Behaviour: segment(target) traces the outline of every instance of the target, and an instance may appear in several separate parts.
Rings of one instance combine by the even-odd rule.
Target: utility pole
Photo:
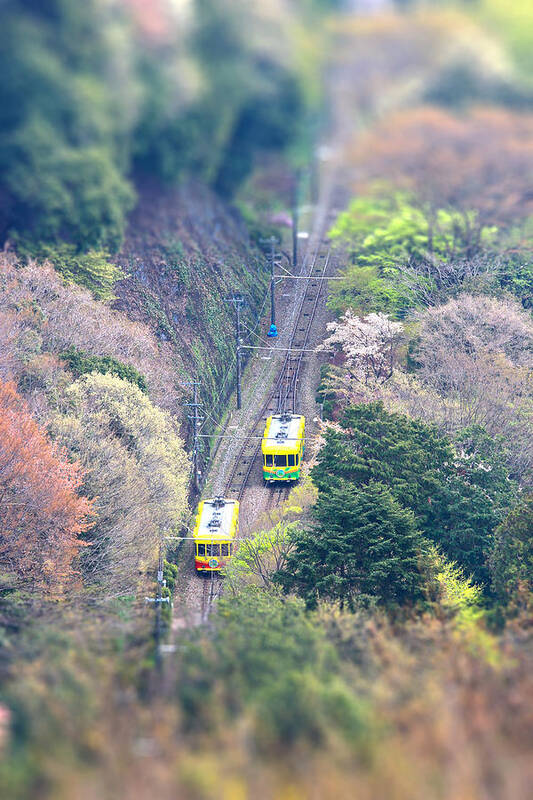
[[[193,413],[187,416],[192,421],[193,427],[193,485],[196,492],[199,492],[200,487],[199,474],[199,446],[198,441],[199,423],[201,419],[198,411],[202,404],[198,402],[198,389],[199,381],[196,380],[192,381],[193,389],[193,402],[183,404],[188,407],[193,409]]]
[[[276,237],[273,235],[266,239],[261,239],[260,242],[270,244],[269,258],[271,275],[270,286],[271,319],[270,329],[267,334],[268,337],[276,337],[278,334],[275,318],[275,278],[274,274],[275,260],[276,253],[275,252],[275,245],[277,241]]]
[[[241,409],[241,339],[240,316],[240,311],[244,303],[244,299],[241,293],[234,293],[231,298],[226,298],[226,302],[232,303],[235,309],[236,313],[235,342],[236,340],[236,361],[237,383],[237,409]]]
[[[319,175],[317,159],[315,154],[313,154],[310,169],[310,196],[311,204],[316,205],[318,201],[319,193]]]
[[[293,267],[296,268],[298,259],[298,234],[299,212],[299,193],[300,173],[300,169],[296,169],[294,176],[294,182],[292,204],[292,233],[293,255]]]

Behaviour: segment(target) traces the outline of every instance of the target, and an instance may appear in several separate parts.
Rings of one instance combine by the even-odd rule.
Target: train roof
[[[239,504],[237,500],[222,498],[214,498],[205,500],[200,502],[193,535],[195,539],[204,539],[208,541],[226,540],[231,539],[235,536],[238,517]]]
[[[301,447],[305,426],[305,416],[294,414],[276,414],[268,418],[266,425],[262,442],[262,451],[264,454],[275,453],[297,453]]]

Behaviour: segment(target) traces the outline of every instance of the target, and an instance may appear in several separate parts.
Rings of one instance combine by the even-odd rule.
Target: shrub
[[[490,559],[490,565],[492,576],[492,586],[497,596],[503,603],[507,604],[518,598],[520,592],[533,594],[533,495],[530,494],[523,499],[508,515],[496,529],[494,544]]]
[[[56,245],[50,245],[42,244],[35,248],[30,248],[32,254],[39,260],[46,260],[50,261],[58,273],[69,283],[76,283],[90,290],[95,298],[106,301],[114,299],[113,291],[115,283],[125,275],[120,269],[109,261],[109,253],[104,250],[93,250],[83,253],[78,252],[73,245],[63,243]]]
[[[226,724],[240,714],[249,720],[249,729],[255,744],[264,752],[275,755],[305,746],[319,746],[331,735],[341,737],[350,745],[360,747],[368,735],[371,723],[368,706],[339,674],[339,662],[334,647],[327,642],[324,629],[307,613],[301,600],[294,598],[280,598],[252,586],[229,598],[221,597],[211,627],[195,632],[194,638],[180,647],[179,679],[177,691],[187,727],[203,728]]]
[[[122,379],[137,385],[142,392],[147,393],[147,385],[146,380],[142,374],[132,366],[125,364],[110,356],[100,356],[90,355],[73,347],[66,351],[60,354],[60,358],[65,361],[73,374],[77,377],[90,372],[97,372],[103,374],[113,374]]]
[[[187,508],[188,460],[172,417],[155,406],[137,386],[114,375],[94,372],[82,376],[64,391],[61,401],[61,413],[56,414],[50,425],[53,436],[78,457],[86,469],[84,484],[86,492],[95,499],[96,521],[89,535],[91,546],[84,554],[82,565],[88,579],[106,586],[116,593],[132,592],[139,580],[139,574],[153,568],[162,532],[167,531],[178,525]]]

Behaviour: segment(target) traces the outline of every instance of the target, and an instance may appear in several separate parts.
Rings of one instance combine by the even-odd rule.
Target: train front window
[[[230,547],[229,543],[224,543],[222,544],[221,545],[221,556],[229,556],[229,549]]]
[[[209,556],[220,556],[220,545],[211,543],[206,545],[206,555]]]
[[[197,547],[197,552],[198,556],[205,556],[205,544],[198,544]]]
[[[288,456],[288,466],[295,466],[296,464],[296,455],[292,454],[291,454],[289,455]]]
[[[273,456],[272,454],[268,454],[266,455],[265,456],[265,466],[270,467],[273,465]]]
[[[282,455],[276,454],[275,457],[275,466],[278,467],[286,467],[287,465],[287,457],[286,455]]]

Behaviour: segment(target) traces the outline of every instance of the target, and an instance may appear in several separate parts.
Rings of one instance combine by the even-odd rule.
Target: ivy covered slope
[[[115,261],[127,276],[116,284],[116,307],[150,327],[159,341],[167,344],[174,354],[173,361],[177,382],[186,381],[192,375],[200,376],[203,399],[211,406],[219,399],[219,410],[234,381],[234,308],[224,300],[235,291],[241,291],[248,300],[242,316],[246,325],[253,325],[266,293],[267,277],[264,260],[250,242],[248,231],[243,221],[209,188],[198,182],[189,181],[180,187],[173,188],[145,182],[139,190],[139,203],[130,218],[124,245]]]

